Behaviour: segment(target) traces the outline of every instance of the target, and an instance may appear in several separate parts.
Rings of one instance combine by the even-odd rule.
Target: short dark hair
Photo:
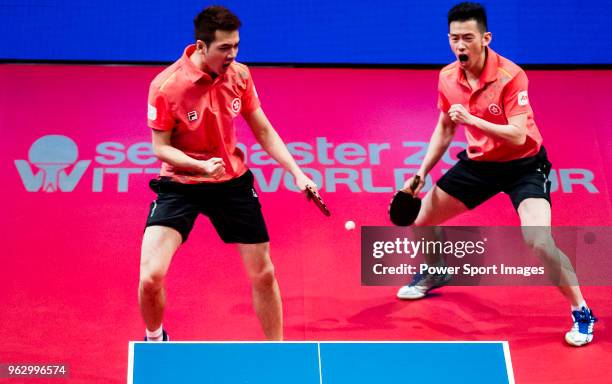
[[[487,23],[487,18],[486,11],[483,5],[478,3],[468,2],[463,2],[456,5],[449,10],[448,15],[448,26],[450,27],[451,22],[458,21],[464,21],[475,20],[477,23],[482,33],[486,32],[488,30]]]
[[[241,22],[237,16],[228,9],[222,6],[209,6],[199,13],[194,19],[195,39],[198,40],[202,40],[207,46],[214,41],[216,30],[229,31],[235,31],[239,29],[241,25]]]

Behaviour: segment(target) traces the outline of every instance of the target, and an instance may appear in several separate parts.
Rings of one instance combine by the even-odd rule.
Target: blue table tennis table
[[[423,383],[515,384],[508,345],[505,341],[495,342],[165,342],[161,343],[129,342],[128,384],[184,383],[315,384],[374,384]]]

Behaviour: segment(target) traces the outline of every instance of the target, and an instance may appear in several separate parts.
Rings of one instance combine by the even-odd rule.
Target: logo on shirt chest
[[[233,112],[238,113],[241,109],[241,100],[238,98],[234,98],[231,102],[230,106]]]
[[[194,121],[198,119],[198,116],[197,111],[190,111],[192,112],[188,112],[187,116],[189,121]]]
[[[488,106],[488,110],[491,114],[496,116],[501,115],[501,109],[497,104],[493,103],[492,103]]]

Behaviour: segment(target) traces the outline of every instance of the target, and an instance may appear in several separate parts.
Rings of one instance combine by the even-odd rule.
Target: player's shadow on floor
[[[571,325],[565,318],[551,316],[545,313],[520,311],[501,311],[504,305],[494,298],[485,298],[481,295],[474,295],[467,292],[447,290],[430,293],[426,299],[416,300],[399,300],[392,296],[363,300],[352,300],[324,297],[288,297],[283,300],[287,308],[300,308],[305,312],[286,311],[286,328],[295,331],[307,333],[320,333],[323,340],[327,332],[330,338],[337,338],[340,331],[343,335],[342,339],[363,339],[363,332],[379,331],[377,337],[388,331],[386,339],[425,340],[429,339],[468,340],[510,340],[514,343],[522,343],[526,346],[533,347],[557,341],[562,342],[559,335],[565,331],[563,324]],[[251,304],[243,303],[234,307],[231,311],[243,313],[252,309]],[[310,314],[308,308],[316,308],[316,314]],[[363,309],[354,312],[355,307]],[[550,324],[557,323],[559,328]],[[337,317],[333,312],[337,309]]]
[[[417,322],[426,320],[429,309],[438,307],[446,302],[457,301],[467,301],[471,296],[461,294],[457,295],[449,293],[444,296],[433,292],[426,300],[412,301],[403,301],[386,296],[382,299],[367,299],[367,301],[339,299],[326,297],[287,298],[285,302],[292,306],[292,302],[303,300],[309,304],[304,307],[323,309],[328,308],[338,308],[338,316],[330,316],[312,320],[308,313],[304,313],[304,323],[292,326],[288,324],[288,328],[295,330],[311,332],[318,332],[380,330],[394,330],[406,328],[405,321]],[[500,314],[493,305],[487,305],[475,300],[466,307],[481,313],[486,313],[488,317],[499,317]],[[442,331],[442,326],[451,327],[445,334],[457,334],[462,329],[448,324],[437,325],[433,320],[430,325]],[[414,314],[407,317],[402,314],[409,308],[414,308]],[[350,314],[353,308],[363,306],[363,309],[354,314]]]

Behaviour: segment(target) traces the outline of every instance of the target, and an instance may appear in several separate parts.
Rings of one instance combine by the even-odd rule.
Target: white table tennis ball
[[[356,226],[354,221],[353,221],[350,220],[345,222],[345,229],[349,231],[352,230],[354,230]]]

